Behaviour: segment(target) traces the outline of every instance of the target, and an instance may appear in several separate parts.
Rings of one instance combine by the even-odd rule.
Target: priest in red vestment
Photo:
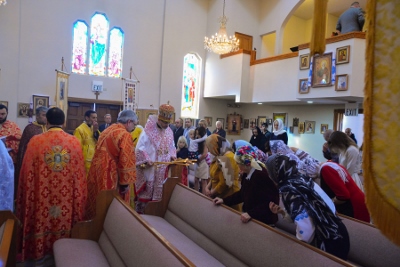
[[[15,175],[16,179],[15,184],[15,191],[18,187],[18,183],[19,175],[24,156],[29,142],[33,136],[43,133],[47,131],[46,124],[47,122],[46,113],[48,110],[48,108],[44,106],[40,106],[36,108],[36,121],[26,126],[22,134],[21,140],[20,140],[15,169]],[[15,194],[16,196],[16,191]]]
[[[130,200],[129,188],[131,184],[135,182],[135,162],[134,147],[131,134],[137,124],[138,120],[134,111],[130,110],[123,110],[119,115],[116,124],[112,124],[102,132],[97,143],[95,152],[92,161],[87,180],[88,186],[88,192],[87,215],[89,219],[95,217],[96,197],[100,191],[114,189],[118,191],[123,199],[129,204]]]
[[[16,123],[15,123],[11,121],[7,120],[8,112],[8,108],[4,105],[0,104],[0,137],[2,136],[6,136],[6,147],[12,149],[9,152],[14,164],[16,163],[17,154],[18,152],[19,143],[21,138],[21,130]]]
[[[64,112],[58,108],[50,108],[46,114],[48,132],[32,137],[28,145],[21,169],[17,200],[17,216],[21,223],[22,231],[20,245],[22,261],[40,259],[47,255],[52,254],[53,243],[60,238],[70,237],[71,229],[75,223],[84,219],[84,212],[87,196],[87,188],[84,161],[81,146],[77,138],[66,133],[61,128],[65,121]]]

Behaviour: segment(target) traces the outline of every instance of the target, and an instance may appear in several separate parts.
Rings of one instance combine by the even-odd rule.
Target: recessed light
[[[258,105],[262,105],[262,103],[258,103]]]
[[[314,102],[312,101],[307,101],[308,104],[312,104]]]

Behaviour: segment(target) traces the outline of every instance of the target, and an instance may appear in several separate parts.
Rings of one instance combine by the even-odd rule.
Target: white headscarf
[[[275,126],[274,126],[273,127],[274,130],[273,131],[274,135],[277,136],[286,132],[284,129],[283,121],[281,119],[277,119],[274,121],[274,125],[275,125],[275,122],[278,122],[278,130],[275,130]]]

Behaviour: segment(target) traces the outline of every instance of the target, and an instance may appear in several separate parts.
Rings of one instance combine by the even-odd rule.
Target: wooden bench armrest
[[[152,201],[148,203],[146,205],[144,213],[147,215],[153,215],[161,217],[164,217],[165,213],[166,213],[171,196],[176,184],[177,184],[181,181],[182,171],[185,166],[179,165],[171,165],[170,168],[171,174],[170,172],[170,177],[165,180],[163,186],[162,196],[162,200],[160,201]]]
[[[108,209],[113,199],[118,196],[117,190],[106,190],[100,192],[96,199],[96,216],[91,220],[79,222],[72,228],[71,235],[72,238],[93,240],[97,242],[103,229],[103,226]]]
[[[3,210],[5,211],[0,211],[0,225],[4,224],[4,230],[0,245],[0,265],[3,266],[12,266],[12,267],[16,266],[16,234],[18,223],[17,225],[18,220],[12,212],[8,210]]]

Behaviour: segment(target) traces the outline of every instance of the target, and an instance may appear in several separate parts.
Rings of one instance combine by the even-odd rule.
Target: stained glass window
[[[121,77],[122,67],[122,51],[123,47],[124,35],[123,31],[119,28],[113,28],[110,32],[110,43],[109,47],[108,64],[108,76],[111,77],[117,77],[115,78]]]
[[[90,75],[104,76],[106,67],[107,42],[109,28],[109,24],[108,20],[104,14],[96,13],[91,20],[90,43],[89,73]]]
[[[72,65],[72,72],[75,73],[84,74],[86,71],[87,50],[88,32],[88,27],[85,22],[81,21],[76,21],[78,22],[74,23],[73,30],[73,42]]]
[[[183,77],[183,82],[181,108],[181,116],[191,118],[198,118],[199,102],[199,94],[201,67],[201,58],[195,54],[191,53],[184,56]]]

